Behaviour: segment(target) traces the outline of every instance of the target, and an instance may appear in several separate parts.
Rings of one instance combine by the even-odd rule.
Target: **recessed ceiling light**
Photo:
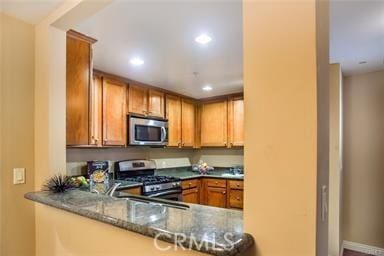
[[[198,36],[195,39],[196,42],[201,44],[204,45],[212,41],[212,38],[206,34],[202,34]]]
[[[207,85],[202,88],[204,91],[211,91],[213,88],[209,85]]]
[[[357,64],[366,64],[368,62],[366,61],[361,61]]]
[[[131,64],[135,66],[140,66],[144,64],[144,62],[141,58],[135,57],[136,58],[132,58],[130,61]]]

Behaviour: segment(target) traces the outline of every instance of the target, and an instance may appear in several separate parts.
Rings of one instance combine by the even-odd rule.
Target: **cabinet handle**
[[[226,194],[226,191],[223,191],[222,194]]]
[[[240,184],[236,184],[237,187],[240,187]]]

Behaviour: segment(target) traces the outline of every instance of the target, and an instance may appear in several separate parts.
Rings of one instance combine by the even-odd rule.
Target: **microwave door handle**
[[[161,129],[162,132],[161,137],[161,141],[164,142],[167,136],[167,132],[165,128],[165,127],[162,126]]]

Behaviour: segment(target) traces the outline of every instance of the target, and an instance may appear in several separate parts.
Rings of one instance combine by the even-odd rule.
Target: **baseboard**
[[[363,244],[358,243],[344,240],[343,243],[343,251],[345,247],[345,249],[347,249],[351,250],[368,254],[376,256],[384,256],[384,249],[382,248],[377,247]]]

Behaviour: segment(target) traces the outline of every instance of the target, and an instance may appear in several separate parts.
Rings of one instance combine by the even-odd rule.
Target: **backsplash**
[[[189,166],[192,164],[197,163],[201,160],[214,167],[230,167],[236,165],[243,165],[243,149],[200,149],[196,150],[190,149],[151,148],[150,148],[144,147],[136,147],[132,148],[103,148],[97,149],[75,148],[67,148],[67,175],[75,175],[86,174],[86,162],[92,160],[108,160],[110,163],[112,173],[115,161],[130,159],[152,159],[156,161],[156,164],[159,169]]]

